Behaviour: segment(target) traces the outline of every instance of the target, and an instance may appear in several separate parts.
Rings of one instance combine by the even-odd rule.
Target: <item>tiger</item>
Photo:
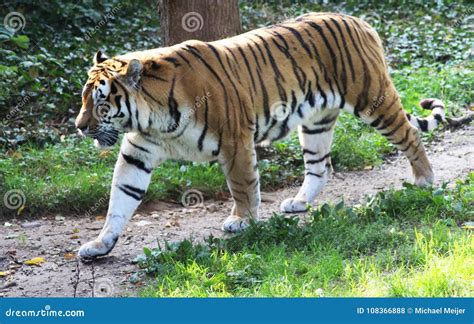
[[[388,70],[381,38],[368,23],[355,17],[336,13],[308,13],[291,20],[254,30],[229,38],[209,42],[190,40],[172,46],[129,53],[110,58],[100,51],[96,53],[82,93],[82,106],[74,124],[82,135],[91,137],[98,148],[104,149],[113,146],[123,132],[119,155],[114,169],[108,209],[104,225],[97,238],[82,245],[78,251],[80,258],[91,258],[108,254],[114,247],[124,228],[143,199],[151,179],[152,171],[166,160],[217,161],[223,170],[234,205],[222,226],[223,231],[234,233],[244,230],[252,218],[257,219],[261,198],[256,146],[284,139],[297,129],[304,162],[304,180],[296,196],[281,202],[280,211],[284,213],[305,212],[325,185],[331,170],[330,151],[336,121],[342,109],[373,127],[409,159],[416,186],[428,186],[433,183],[434,174],[418,132],[432,130],[445,121],[445,104],[439,99],[425,99],[420,102],[421,107],[432,111],[428,117],[419,118],[405,112]]]

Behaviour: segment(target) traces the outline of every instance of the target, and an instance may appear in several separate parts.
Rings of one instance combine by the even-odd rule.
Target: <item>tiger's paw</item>
[[[113,240],[107,244],[99,240],[94,240],[84,244],[79,248],[78,255],[79,257],[84,259],[93,258],[106,255],[107,254],[112,250],[117,240],[116,238],[115,240]]]
[[[280,211],[286,213],[297,213],[306,212],[307,208],[307,204],[306,201],[295,200],[294,198],[288,198],[283,201],[280,206]]]
[[[236,216],[230,215],[224,222],[222,226],[222,230],[226,232],[233,233],[237,233],[242,231],[249,226],[248,222],[243,218]]]

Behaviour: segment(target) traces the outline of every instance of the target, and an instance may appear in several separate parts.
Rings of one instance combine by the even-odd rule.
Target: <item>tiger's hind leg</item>
[[[258,210],[260,202],[260,186],[257,162],[256,153],[252,139],[224,149],[223,158],[221,162],[223,170],[226,176],[227,183],[232,196],[234,200],[234,204],[230,216],[223,222],[222,229],[226,232],[234,233],[239,232],[247,227],[249,217],[256,219],[258,218]]]
[[[420,186],[424,186],[431,185],[434,180],[434,176],[430,162],[427,156],[416,127],[413,126],[408,119],[406,112],[404,111],[399,97],[392,85],[388,88],[387,95],[382,104],[374,109],[361,112],[360,117],[367,123],[376,128],[379,133],[385,137],[398,149],[403,152],[410,162],[415,180],[415,185]]]
[[[311,204],[316,196],[323,188],[327,181],[330,170],[330,150],[332,141],[334,126],[338,114],[338,110],[336,113],[318,122],[303,126],[299,126],[298,131],[299,140],[302,147],[305,169],[305,175],[303,184],[294,198],[289,198],[283,201],[280,206],[281,212],[291,213],[298,212],[305,212],[308,204]],[[323,121],[329,121],[326,123]]]

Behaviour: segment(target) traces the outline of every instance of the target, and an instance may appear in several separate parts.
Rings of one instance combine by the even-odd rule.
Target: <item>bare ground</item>
[[[27,221],[14,219],[0,226],[1,245],[0,250],[0,296],[93,296],[135,296],[140,288],[140,284],[132,284],[129,279],[131,275],[137,271],[137,266],[130,262],[141,253],[144,246],[155,247],[158,241],[176,241],[190,237],[199,240],[211,234],[215,236],[229,235],[221,233],[220,226],[229,213],[232,203],[228,201],[206,201],[203,208],[186,209],[176,204],[160,202],[149,203],[135,215],[110,255],[88,264],[77,262],[74,256],[80,245],[97,236],[103,224],[103,217],[86,218],[66,217],[44,217]],[[407,160],[400,154],[389,159],[382,165],[371,170],[352,172],[341,172],[332,174],[328,184],[315,203],[336,202],[342,199],[350,203],[356,203],[362,200],[365,195],[374,193],[383,189],[398,188],[406,181],[412,181]],[[474,170],[474,130],[471,126],[454,132],[446,131],[428,146],[428,151],[436,176],[436,184],[466,176],[468,172]],[[294,196],[299,188],[290,187],[271,193],[264,193],[261,209],[261,218],[268,218],[273,213],[278,211],[279,203],[285,198]],[[43,257],[45,262],[38,266],[24,264],[24,261],[35,257]]]

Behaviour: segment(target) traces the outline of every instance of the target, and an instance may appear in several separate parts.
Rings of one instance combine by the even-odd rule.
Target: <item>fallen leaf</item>
[[[101,221],[105,220],[105,216],[96,216],[95,219],[97,221]]]
[[[12,157],[16,159],[21,159],[23,157],[21,153],[17,151],[15,151],[11,154],[11,158]]]
[[[2,277],[6,276],[10,274],[10,271],[0,271],[0,277]]]
[[[45,259],[42,257],[36,257],[34,258],[33,258],[24,262],[27,265],[36,265],[38,266],[45,262]]]
[[[100,158],[106,158],[110,153],[110,151],[104,150],[100,152],[99,155]]]
[[[79,235],[72,235],[71,234],[70,239],[78,239],[79,237]]]
[[[75,254],[71,253],[65,253],[64,255],[64,259],[69,260],[73,259],[75,258]]]
[[[19,216],[25,208],[25,204],[23,204],[17,211],[17,215]]]
[[[79,233],[80,231],[78,228],[74,228],[73,231],[73,233]]]

